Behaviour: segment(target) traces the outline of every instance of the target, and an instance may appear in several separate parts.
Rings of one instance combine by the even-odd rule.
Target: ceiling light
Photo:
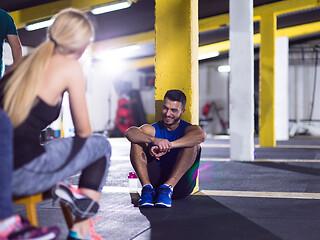
[[[200,55],[199,53],[198,60],[202,60],[215,57],[219,56],[219,51],[210,51],[212,52],[200,53]]]
[[[218,72],[222,73],[226,73],[230,72],[230,65],[222,65],[218,67]]]
[[[28,31],[32,31],[48,27],[49,26],[53,23],[54,19],[52,19],[44,21],[31,24],[28,25],[24,28]]]
[[[127,8],[131,6],[131,1],[125,0],[120,1],[115,2],[105,5],[96,7],[91,10],[91,12],[95,15],[102,14],[108,12],[114,11]]]
[[[101,59],[121,59],[133,57],[140,49],[140,46],[138,45],[129,45],[131,46],[126,46],[121,48],[111,49],[112,50],[103,51],[96,56],[96,58]]]

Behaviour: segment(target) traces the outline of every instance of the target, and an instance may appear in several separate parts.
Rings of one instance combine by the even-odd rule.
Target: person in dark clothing
[[[14,62],[17,62],[22,56],[22,49],[19,37],[18,36],[17,30],[13,20],[11,16],[5,11],[1,9],[0,10],[0,61],[0,77],[2,76],[3,70],[3,47],[4,41],[6,38],[8,42],[11,49],[12,57]]]

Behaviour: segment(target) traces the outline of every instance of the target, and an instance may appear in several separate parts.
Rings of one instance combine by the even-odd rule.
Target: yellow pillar
[[[155,40],[155,105],[156,121],[161,119],[162,100],[167,90],[174,89],[178,89],[184,92],[187,98],[186,109],[183,119],[193,124],[199,124],[199,93],[198,70],[198,0],[155,0],[155,31],[156,35]],[[199,191],[199,176],[196,185],[193,192]]]
[[[181,90],[185,93],[187,98],[186,111],[183,116],[183,119],[194,124],[198,124],[199,118],[199,99],[198,66],[198,0],[155,0],[155,31],[156,35],[155,40],[155,74],[156,78],[155,85],[155,93],[156,121],[161,118],[162,99],[167,90],[172,89],[177,89]]]
[[[276,16],[274,12],[270,11],[261,16],[260,27],[261,38],[260,53],[260,131],[260,146],[265,147],[276,147],[275,134],[275,126],[274,122],[275,116],[274,110],[275,104],[275,42],[277,22]]]

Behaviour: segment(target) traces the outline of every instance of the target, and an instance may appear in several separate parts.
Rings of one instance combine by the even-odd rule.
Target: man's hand
[[[152,144],[156,146],[152,146],[149,151],[151,156],[159,160],[161,156],[162,156],[168,152],[169,152],[172,147],[172,143],[167,140],[168,139],[153,138]]]
[[[170,151],[173,146],[172,142],[171,142],[166,139],[158,138],[154,137],[155,135],[155,128],[150,125],[146,124],[139,128],[138,128],[134,126],[129,128],[125,133],[126,138],[131,142],[137,144],[143,143],[144,144],[150,144],[154,145],[149,151],[151,156],[159,160],[159,158],[165,154]]]
[[[157,138],[153,138],[152,140],[152,144],[158,147],[160,152],[165,152],[163,151],[167,152],[171,150],[170,149],[172,148],[172,143],[170,142],[166,139]]]
[[[157,146],[152,146],[149,150],[150,155],[156,159],[156,160],[160,160],[160,157],[166,154],[169,151],[160,151],[159,147]]]

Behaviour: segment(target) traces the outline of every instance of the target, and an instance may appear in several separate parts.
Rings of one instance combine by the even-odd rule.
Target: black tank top
[[[43,146],[40,143],[40,137],[41,131],[58,118],[60,112],[62,99],[62,97],[60,101],[56,106],[51,106],[47,104],[42,100],[38,96],[35,100],[34,105],[25,121],[20,125],[14,129],[14,169],[17,169],[30,162],[35,158],[42,154],[45,150]],[[5,85],[11,74],[3,75],[3,77],[0,81],[0,107],[3,108],[4,90]]]
[[[60,112],[61,106],[61,101],[55,106],[51,106],[47,104],[42,100],[38,96],[35,101],[35,104],[30,113],[25,121],[14,130],[14,169],[17,169],[30,162],[35,158],[45,152],[44,147],[40,143],[40,135],[41,131],[58,118]]]

